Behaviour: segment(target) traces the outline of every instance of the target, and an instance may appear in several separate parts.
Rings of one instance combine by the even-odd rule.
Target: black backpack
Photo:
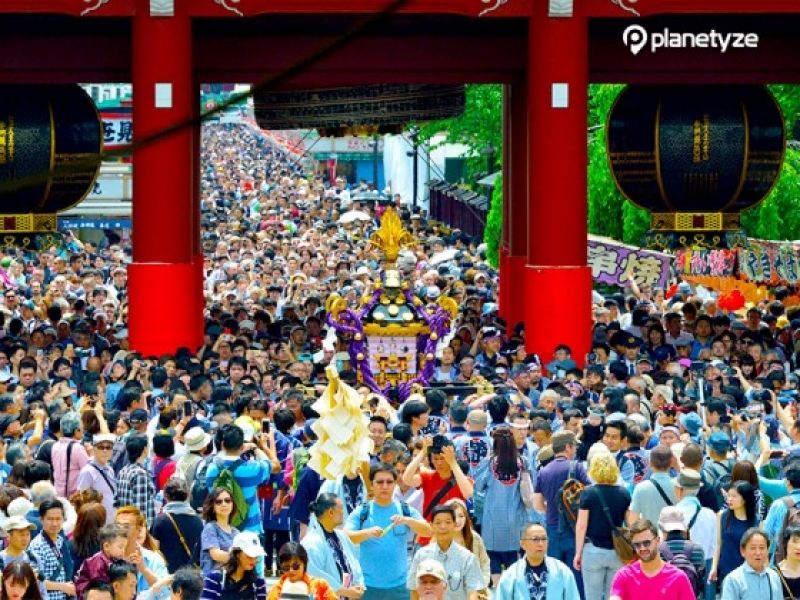
[[[704,464],[701,471],[701,480],[703,484],[700,491],[704,493],[698,493],[698,498],[703,506],[710,508],[715,511],[719,511],[726,506],[725,492],[730,488],[732,481],[731,473],[732,467],[728,464],[722,463],[718,461]],[[714,504],[714,506],[709,506],[709,504]]]
[[[209,492],[206,474],[214,456],[206,456],[195,465],[192,486],[190,491],[189,502],[192,507],[197,511],[201,511],[206,498]]]
[[[688,577],[696,598],[702,598],[704,594],[704,588],[705,574],[703,569],[699,572],[690,559],[692,550],[695,545],[692,541],[685,540],[681,549],[675,552],[671,551],[667,543],[663,542],[660,547],[660,554],[664,560],[682,571]]]

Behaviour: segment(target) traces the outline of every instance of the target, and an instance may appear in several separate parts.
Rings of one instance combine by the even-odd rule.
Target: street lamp
[[[407,152],[407,156],[413,157],[413,193],[412,210],[416,211],[418,203],[418,157],[419,139],[420,131],[419,127],[412,125],[408,130],[408,134],[412,142],[413,147],[413,151]]]

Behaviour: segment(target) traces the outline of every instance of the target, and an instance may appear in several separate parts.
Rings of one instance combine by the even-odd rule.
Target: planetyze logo
[[[654,53],[662,49],[683,48],[717,49],[721,53],[725,53],[730,49],[751,49],[758,48],[759,42],[759,37],[757,33],[731,32],[719,32],[713,29],[707,32],[694,33],[682,32],[674,32],[665,27],[664,29],[650,32],[645,27],[636,24],[628,26],[623,32],[622,37],[623,42],[633,55],[638,55],[644,48],[649,47],[650,52]]]

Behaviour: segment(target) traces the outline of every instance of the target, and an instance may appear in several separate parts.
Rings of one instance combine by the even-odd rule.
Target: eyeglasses
[[[226,498],[219,498],[215,499],[214,504],[232,504],[232,498],[228,497],[224,497]]]
[[[395,482],[395,480],[375,480],[372,485],[393,485]]]
[[[632,546],[636,549],[643,549],[647,548],[651,546],[655,540],[655,538],[651,538],[651,539],[638,542],[632,542]]]
[[[296,562],[286,563],[282,563],[278,566],[282,572],[286,572],[290,571],[299,570],[303,568],[303,563],[298,561]]]
[[[538,536],[534,537],[526,538],[521,538],[522,541],[529,541],[535,543],[544,543],[548,541],[548,538],[545,536]]]
[[[113,447],[112,445],[102,444],[104,445],[100,445],[96,446],[96,449],[102,451],[110,451],[114,448]]]

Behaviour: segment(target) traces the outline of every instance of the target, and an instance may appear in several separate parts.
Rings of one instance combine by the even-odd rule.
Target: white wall
[[[392,194],[400,194],[404,204],[411,206],[413,199],[413,157],[407,156],[407,152],[413,151],[413,144],[406,133],[399,135],[384,135],[383,157],[386,182]],[[445,158],[450,158],[464,156],[468,150],[466,146],[459,144],[440,144],[444,136],[435,136],[431,141],[434,148],[429,155],[426,147],[420,145],[418,155],[418,206],[426,211],[429,206],[429,200],[427,184],[429,180],[444,179]]]

